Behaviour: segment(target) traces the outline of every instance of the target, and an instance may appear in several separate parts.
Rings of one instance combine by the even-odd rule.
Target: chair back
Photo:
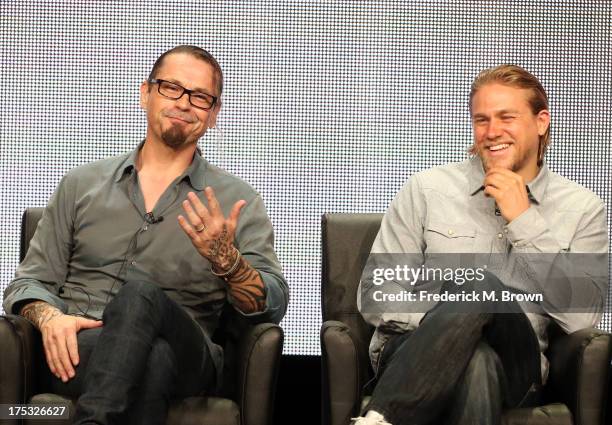
[[[373,243],[379,229],[383,214],[369,213],[336,213],[332,214],[324,214],[322,218],[322,280],[321,293],[323,321],[335,320],[343,322],[350,327],[352,335],[356,338],[360,347],[368,347],[373,330],[363,319],[357,308],[357,293],[359,282]]]
[[[30,241],[34,234],[37,227],[38,223],[42,216],[44,208],[36,207],[32,207],[26,209],[23,214],[21,223],[20,246],[20,256],[19,258],[20,262],[24,259],[26,254],[28,250]]]

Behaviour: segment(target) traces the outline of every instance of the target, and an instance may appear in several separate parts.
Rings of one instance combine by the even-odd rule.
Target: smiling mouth
[[[168,118],[172,120],[184,123],[190,123],[190,121],[188,121],[182,118],[174,116],[169,116]]]
[[[489,145],[488,150],[493,151],[501,151],[506,149],[511,146],[509,145],[511,144],[500,144],[498,145],[490,146]]]

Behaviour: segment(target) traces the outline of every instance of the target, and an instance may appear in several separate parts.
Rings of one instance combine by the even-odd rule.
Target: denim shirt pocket
[[[476,226],[470,223],[451,222],[440,220],[430,220],[426,227],[425,238],[427,252],[436,253],[468,253],[473,251],[477,233]]]

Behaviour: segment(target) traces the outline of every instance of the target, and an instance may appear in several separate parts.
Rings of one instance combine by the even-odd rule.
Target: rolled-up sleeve
[[[609,282],[608,269],[608,239],[605,204],[589,192],[577,192],[575,203],[583,208],[578,212],[574,212],[576,228],[571,240],[567,241],[565,247],[558,242],[543,218],[533,206],[516,219],[507,225],[509,239],[517,256],[529,258],[528,254],[558,254],[545,256],[546,260],[538,263],[532,268],[537,271],[533,273],[542,282],[535,288],[545,296],[544,310],[568,333],[581,329],[597,325],[602,316]]]
[[[242,255],[253,268],[259,272],[266,289],[266,307],[263,311],[247,314],[234,307],[243,316],[256,323],[265,322],[279,323],[285,315],[289,300],[289,289],[274,249],[274,236],[272,226],[261,197],[257,195],[246,204],[241,213],[238,227],[236,233],[235,242]]]

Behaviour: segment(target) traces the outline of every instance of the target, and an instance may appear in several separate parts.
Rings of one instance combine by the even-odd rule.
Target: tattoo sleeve
[[[24,317],[40,330],[43,325],[50,320],[55,317],[63,315],[62,311],[44,301],[34,301],[25,305],[20,311],[20,315]]]
[[[233,244],[228,238],[227,228],[224,225],[223,229],[219,236],[211,243],[208,254],[213,266],[213,271],[220,273],[231,272],[228,276],[223,277],[229,285],[229,292],[234,301],[234,304],[243,312],[248,314],[265,310],[266,289],[260,274],[243,258],[239,254]]]
[[[265,310],[266,293],[266,289],[263,281],[260,275],[245,259],[241,257],[236,271],[226,278],[229,288],[230,294],[234,300],[234,304],[244,313],[253,313]]]

